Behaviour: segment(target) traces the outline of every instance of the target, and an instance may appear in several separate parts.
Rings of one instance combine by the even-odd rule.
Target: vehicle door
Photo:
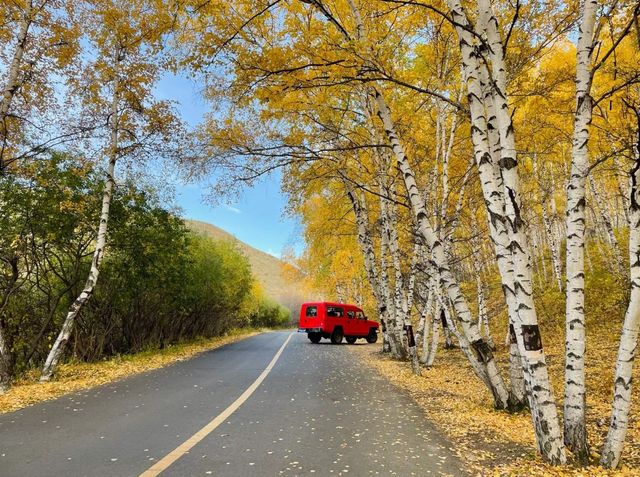
[[[348,336],[358,336],[358,326],[356,318],[356,313],[355,309],[349,308],[346,310],[346,314],[345,335]]]
[[[369,333],[367,319],[362,310],[357,310],[355,314],[356,314],[356,320],[357,332],[359,336],[365,336]]]
[[[323,324],[322,322],[321,313],[319,313],[318,306],[314,304],[305,304],[301,312],[300,323],[302,328],[321,328]]]
[[[335,326],[343,326],[343,333],[344,331],[344,318],[345,316],[344,309],[345,308],[331,305],[326,305],[326,323],[325,327],[328,332],[332,332]]]

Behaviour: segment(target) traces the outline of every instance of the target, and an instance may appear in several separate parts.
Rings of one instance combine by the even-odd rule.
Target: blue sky
[[[209,190],[208,185],[215,178],[209,177],[195,183],[182,183],[175,180],[176,204],[182,209],[184,218],[204,221],[215,225],[229,232],[245,243],[270,254],[279,256],[285,246],[293,246],[299,254],[303,245],[301,238],[299,222],[294,218],[284,216],[283,212],[286,205],[286,197],[280,192],[280,174],[273,174],[256,183],[254,187],[245,189],[237,201],[231,204],[213,206],[204,200]],[[199,86],[185,77],[166,75],[156,86],[156,97],[163,99],[169,99],[175,101],[183,117],[192,128],[202,121],[209,108],[201,96]]]

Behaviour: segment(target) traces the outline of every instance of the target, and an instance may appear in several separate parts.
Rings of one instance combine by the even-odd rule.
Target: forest
[[[310,287],[343,301],[359,303],[385,324],[383,351],[396,360],[408,361],[415,375],[438,365],[443,347],[456,347],[499,413],[529,413],[540,457],[550,464],[620,466],[630,426],[640,314],[640,7],[638,0],[374,0],[266,0],[224,2],[201,0],[13,0],[0,8],[0,67],[3,89],[0,112],[2,190],[3,306],[0,318],[0,382],[7,386],[9,365],[43,362],[43,379],[50,379],[70,340],[75,353],[114,352],[127,346],[173,339],[184,331],[161,325],[181,304],[152,302],[158,286],[191,288],[166,269],[145,281],[144,266],[127,262],[144,259],[150,269],[160,264],[146,244],[167,233],[179,248],[186,239],[173,218],[153,202],[162,201],[117,179],[118,165],[129,175],[161,159],[190,177],[215,172],[219,180],[213,193],[224,198],[280,169],[291,213],[302,217],[306,249],[289,270],[304,276]],[[155,99],[153,86],[164,74],[184,74],[198,84],[212,112],[199,127],[188,129],[172,103]],[[27,220],[34,211],[42,217],[93,217],[92,221],[41,231],[22,228],[47,226],[47,219]],[[190,333],[215,332],[200,309],[184,310]],[[589,353],[603,349],[611,375],[591,375]],[[218,249],[212,256],[198,240],[187,245],[196,263],[234,252]],[[607,423],[594,426],[592,382],[608,388],[597,400]],[[20,296],[35,292],[43,298],[34,318]],[[50,175],[62,185],[40,197],[31,196]],[[140,237],[126,231],[137,219],[154,224]],[[189,264],[195,295],[204,278]],[[66,257],[54,258],[55,240],[64,243]],[[57,295],[74,272],[74,291]],[[138,301],[144,302],[142,331],[138,327]],[[137,241],[145,253],[128,254]],[[408,326],[415,327],[416,340],[408,339]],[[72,194],[88,199],[77,206]],[[22,332],[38,338],[17,340]],[[149,288],[126,287],[133,282]]]

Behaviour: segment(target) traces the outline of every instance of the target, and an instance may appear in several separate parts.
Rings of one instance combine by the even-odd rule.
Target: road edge
[[[239,329],[228,335],[176,345],[163,350],[148,351],[124,356],[117,356],[111,359],[92,363],[67,363],[60,366],[57,378],[47,383],[39,383],[36,371],[30,373],[28,377],[19,381],[4,394],[0,395],[0,415],[16,411],[77,392],[89,390],[103,385],[115,383],[127,378],[164,368],[180,362],[192,359],[203,353],[265,333],[274,332],[269,329]]]

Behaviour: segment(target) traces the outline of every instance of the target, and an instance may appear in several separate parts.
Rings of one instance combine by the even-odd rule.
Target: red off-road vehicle
[[[344,336],[348,344],[354,344],[358,338],[364,338],[369,343],[376,343],[379,323],[367,319],[363,311],[354,305],[325,302],[317,302],[315,303],[304,303],[301,307],[299,323],[299,331],[307,333],[309,340],[313,343],[319,343],[322,338],[329,338],[333,344],[340,344]]]

